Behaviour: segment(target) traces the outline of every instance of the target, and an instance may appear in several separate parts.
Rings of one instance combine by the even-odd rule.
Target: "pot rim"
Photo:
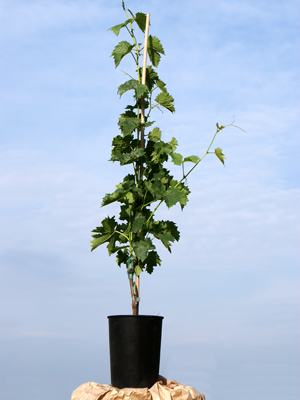
[[[163,316],[153,315],[111,315],[106,317],[109,319],[112,318],[139,318],[137,319],[147,318],[164,319],[164,317]]]

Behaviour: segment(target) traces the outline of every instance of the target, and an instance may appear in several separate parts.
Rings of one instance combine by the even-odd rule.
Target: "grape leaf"
[[[147,67],[146,72],[146,84],[149,90],[152,90],[157,80],[159,79],[157,74],[155,70],[153,69],[151,65]],[[140,73],[142,76],[142,68],[140,68]]]
[[[151,141],[156,142],[160,140],[161,138],[161,132],[159,128],[157,127],[156,127],[153,129],[154,130],[150,132],[148,136]]]
[[[109,251],[110,254],[109,255],[113,254],[119,251],[119,250],[126,249],[130,247],[131,246],[128,245],[124,246],[117,246],[110,250]],[[107,247],[109,248],[109,244]]]
[[[158,265],[160,266],[161,264],[161,260],[159,256],[156,251],[150,251],[147,256],[143,263],[146,268],[147,273],[151,274],[153,271],[154,267]]]
[[[171,142],[170,140],[169,144],[171,147],[173,153],[176,149],[178,145],[178,143],[176,139],[177,138],[172,137]]]
[[[149,35],[148,44],[148,53],[151,63],[156,67],[157,67],[159,63],[161,58],[160,54],[161,54],[165,55],[164,50],[158,38],[154,36]]]
[[[111,55],[112,56],[114,57],[115,67],[118,67],[123,57],[127,55],[131,51],[134,46],[135,45],[132,45],[126,41],[122,41],[117,45],[116,45]]]
[[[135,21],[139,27],[142,31],[143,32],[145,32],[146,24],[146,14],[138,12],[135,17]]]
[[[152,49],[161,54],[165,55],[165,53],[162,45],[159,39],[155,36],[149,35],[149,43],[148,47],[152,48]]]
[[[174,112],[175,112],[174,102],[174,98],[169,94],[166,92],[161,92],[155,99],[156,102],[173,113]]]
[[[178,241],[180,236],[178,229],[174,222],[170,221],[156,221],[151,223],[150,222],[149,230],[154,236],[155,238],[159,239],[170,252],[171,252],[171,246],[174,241]]]
[[[172,207],[174,205],[178,202],[179,202],[182,195],[181,191],[177,188],[172,188],[172,187],[168,189],[169,190],[165,193],[164,198],[165,202],[168,208]]]
[[[131,232],[135,233],[140,230],[141,230],[146,220],[145,216],[144,216],[140,213],[138,213],[135,218],[132,224]]]
[[[125,153],[121,153],[121,152],[113,154],[110,160],[111,161],[116,162],[114,161],[119,161],[121,166],[126,165],[132,163],[136,161],[140,158],[145,155],[145,151],[141,148],[138,148],[131,151],[132,152]]]
[[[118,188],[116,191],[111,194],[107,194],[103,197],[101,205],[101,207],[103,207],[116,201],[118,201],[124,197],[125,197],[127,192],[122,188]]]
[[[221,148],[216,148],[215,151],[216,156],[217,156],[224,166],[225,166],[224,159],[225,159],[225,155],[223,153]]]
[[[121,128],[121,130],[124,136],[130,135],[136,128],[140,126],[141,122],[139,118],[127,118],[121,117],[119,120],[119,124]]]
[[[175,239],[174,238],[170,233],[161,233],[156,235],[157,238],[160,239],[164,246],[171,252],[171,247],[170,249],[171,243],[172,241],[173,243]]]
[[[149,250],[154,250],[155,248],[150,238],[146,238],[148,239],[138,240],[136,240],[132,242],[132,246],[135,253],[137,257],[143,261],[146,259],[147,255]]]
[[[133,21],[133,19],[127,19],[125,22],[114,26],[108,29],[109,30],[111,30],[117,37],[119,34],[120,30],[124,27],[129,23]]]
[[[118,135],[114,137],[112,143],[113,148],[111,154],[112,158],[115,155],[131,152],[132,146],[131,148],[132,136],[130,135],[128,135],[124,137]],[[113,160],[111,159],[110,159],[111,161]]]
[[[198,156],[190,156],[185,158],[184,158],[183,162],[192,162],[196,164],[197,163],[201,160],[200,159]]]
[[[93,251],[95,249],[100,245],[104,243],[109,240],[109,238],[113,235],[111,234],[107,234],[103,235],[97,234],[96,235],[92,235],[93,239],[90,243],[91,243],[91,251]]]
[[[120,85],[118,89],[118,93],[120,96],[120,98],[126,92],[130,90],[135,90],[135,94],[136,98],[140,98],[147,90],[147,86],[145,85],[140,84],[137,80],[133,79],[126,81],[124,84]]]
[[[166,188],[163,183],[159,180],[155,180],[151,185],[150,192],[156,197],[154,198],[160,199],[164,194],[166,190]]]
[[[102,200],[101,208],[102,207],[112,203],[116,201],[118,201],[126,196],[130,190],[138,190],[135,186],[135,180],[134,176],[129,174],[130,175],[125,176],[122,183],[115,186],[118,188],[111,194],[106,194]]]
[[[159,79],[156,81],[157,86],[161,91],[166,92],[167,92],[166,85],[164,82]]]
[[[173,236],[176,241],[179,241],[180,235],[180,234],[176,225],[173,221],[164,221],[165,226],[165,230],[166,232],[170,232],[172,236]]]
[[[172,149],[169,143],[166,143],[162,141],[157,141],[154,146],[154,150],[152,154],[151,162],[160,163],[168,160],[168,156],[172,150]]]
[[[116,228],[117,224],[114,217],[110,218],[109,216],[102,221],[102,226],[95,228],[92,232],[98,233],[96,235],[92,235],[93,239],[91,242],[91,251],[92,251],[100,245],[109,240],[114,233]]]
[[[170,155],[174,164],[180,166],[182,163],[183,156],[181,154],[172,152],[171,154],[170,152]]]
[[[128,254],[128,250],[127,249],[125,250],[120,250],[117,252],[117,256],[116,257],[117,263],[119,266],[120,268],[122,263],[126,264],[126,262],[129,256]]]
[[[132,208],[127,205],[127,204],[120,206],[121,210],[119,215],[119,219],[122,220],[128,221],[132,218],[133,214]]]

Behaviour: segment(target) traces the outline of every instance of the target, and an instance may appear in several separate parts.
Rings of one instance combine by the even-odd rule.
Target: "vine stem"
[[[130,239],[124,234],[123,233],[116,230],[115,229],[114,233],[118,233],[126,238],[129,242],[130,244]]]
[[[188,178],[187,177],[197,166],[204,158],[209,152],[210,149],[216,137],[216,136],[221,129],[217,129],[210,144],[208,148],[204,154],[199,160],[190,170],[187,174],[183,176],[183,178],[174,186],[177,187],[184,179]]]
[[[174,186],[177,187],[184,179],[188,178],[187,177],[197,166],[204,158],[209,152],[210,149],[217,135],[220,130],[225,128],[225,127],[223,128],[217,128],[217,129],[210,144],[208,148],[204,154],[199,160],[190,170],[187,174],[183,176],[183,178]],[[163,200],[161,200],[157,206],[155,208],[148,219],[147,222],[149,222],[151,218],[154,214],[158,208],[163,202]],[[225,126],[230,126],[234,123],[227,125]]]
[[[138,78],[139,84],[140,82],[139,64],[139,50],[134,33],[133,32],[132,22],[130,22],[130,31],[126,25],[126,28],[132,38],[133,39],[136,50],[137,59],[135,59],[134,55],[130,52],[132,55],[135,61],[137,68]],[[124,2],[123,0],[122,5],[123,9],[128,20],[129,19],[130,19],[127,13]]]

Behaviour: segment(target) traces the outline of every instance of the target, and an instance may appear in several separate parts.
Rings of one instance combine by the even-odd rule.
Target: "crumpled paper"
[[[119,389],[106,384],[102,385],[92,382],[85,383],[78,387],[72,394],[71,400],[205,400],[205,396],[192,387],[190,386],[184,386],[173,380],[168,380],[160,376],[158,381],[150,388],[129,388]]]

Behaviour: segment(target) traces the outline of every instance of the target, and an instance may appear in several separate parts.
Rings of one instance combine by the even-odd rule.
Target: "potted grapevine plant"
[[[130,91],[132,95],[132,103],[125,108],[118,121],[119,133],[112,139],[112,148],[110,161],[132,166],[132,173],[126,175],[121,183],[117,184],[114,192],[105,195],[102,201],[102,207],[115,202],[120,204],[119,216],[106,217],[93,231],[91,246],[92,251],[102,244],[107,244],[109,256],[115,253],[118,266],[125,265],[129,280],[132,305],[132,316],[109,316],[111,370],[112,386],[121,387],[150,387],[158,380],[162,316],[139,316],[139,278],[142,272],[152,273],[157,266],[161,265],[161,259],[156,250],[155,241],[160,241],[170,253],[173,242],[179,240],[180,234],[175,223],[168,220],[155,220],[155,212],[163,204],[169,208],[179,204],[182,210],[186,205],[190,191],[186,183],[187,177],[207,154],[215,154],[224,165],[225,156],[220,148],[210,151],[217,134],[226,127],[218,125],[209,147],[201,158],[195,155],[184,157],[177,152],[178,143],[174,137],[164,142],[161,131],[150,117],[155,109],[175,113],[174,99],[168,92],[166,85],[160,78],[156,69],[165,53],[162,44],[156,36],[148,35],[149,25],[149,14],[139,13],[134,14],[121,3],[127,20],[109,29],[117,36],[126,30],[130,41],[124,40],[118,43],[111,54],[117,68],[125,56],[132,57],[134,61],[135,77],[126,72],[128,79],[117,89],[120,97]],[[166,167],[168,160],[181,167],[184,174],[179,178],[174,178]],[[140,44],[135,30],[141,31],[144,36],[144,45]],[[192,165],[186,173],[183,167],[186,165]],[[147,53],[151,63],[146,67]]]

